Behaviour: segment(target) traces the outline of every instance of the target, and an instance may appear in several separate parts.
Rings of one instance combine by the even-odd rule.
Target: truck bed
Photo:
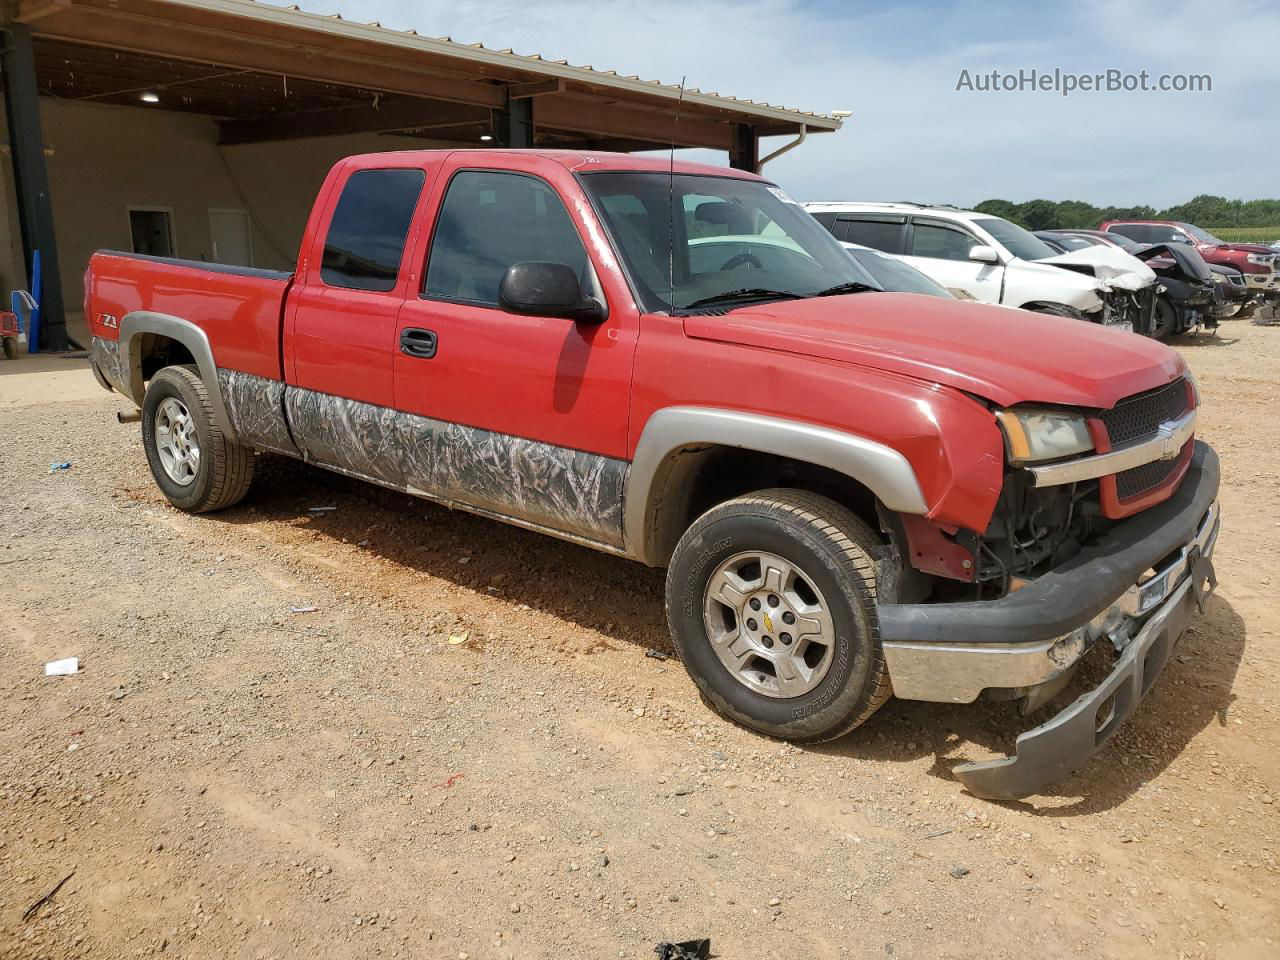
[[[116,340],[119,320],[133,311],[148,311],[182,317],[205,330],[218,366],[277,380],[283,379],[280,346],[282,307],[294,274],[288,272],[103,250],[92,256],[87,277],[86,318],[92,336]]]

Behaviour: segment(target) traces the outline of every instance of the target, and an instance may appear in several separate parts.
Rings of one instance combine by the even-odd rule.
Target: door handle
[[[428,359],[434,357],[436,353],[438,340],[435,331],[420,328],[404,328],[400,334],[400,351],[409,356]]]

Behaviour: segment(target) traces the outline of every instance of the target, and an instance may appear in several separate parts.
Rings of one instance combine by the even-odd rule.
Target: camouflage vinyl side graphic
[[[107,381],[117,390],[126,396],[129,396],[128,381],[121,363],[119,341],[94,336],[91,341],[90,358]]]
[[[299,452],[291,436],[285,419],[284,404],[285,383],[236,371],[220,368],[217,373],[224,404],[238,439],[242,444],[297,456]]]
[[[284,452],[295,452],[293,443],[286,443],[290,430],[306,459],[409,492],[516,519],[615,547],[622,545],[622,498],[629,465],[626,461],[393,410],[235,372],[219,370],[224,399],[236,430],[250,442]]]

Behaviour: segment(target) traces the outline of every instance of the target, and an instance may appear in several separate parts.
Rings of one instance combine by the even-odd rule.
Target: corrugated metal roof
[[[680,85],[620,74],[613,70],[598,69],[591,65],[574,65],[565,60],[550,60],[539,54],[521,54],[509,49],[493,49],[481,43],[465,44],[447,36],[433,37],[420,34],[414,29],[398,30],[384,27],[376,21],[366,22],[344,19],[341,14],[321,14],[308,12],[297,6],[279,6],[254,0],[167,0],[176,4],[375,42],[417,48],[434,55],[584,83],[676,99],[681,97]],[[837,130],[842,121],[827,114],[805,111],[686,87],[682,94],[686,103],[712,109],[728,110],[782,123],[804,124],[815,130]]]

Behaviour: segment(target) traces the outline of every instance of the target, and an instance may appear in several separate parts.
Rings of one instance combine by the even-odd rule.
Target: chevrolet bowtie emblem
[[[774,628],[771,618],[767,612],[763,616],[764,624],[768,632],[773,632]]]

